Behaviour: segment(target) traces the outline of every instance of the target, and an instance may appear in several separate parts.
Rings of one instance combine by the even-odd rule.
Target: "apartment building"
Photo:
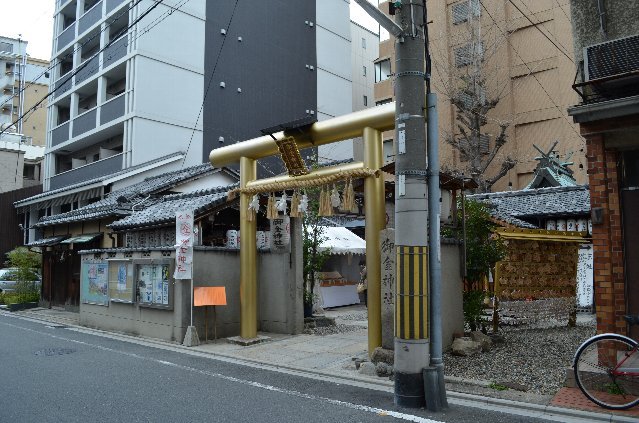
[[[0,36],[0,128],[4,129],[6,134],[19,134],[23,136],[22,142],[31,145],[44,147],[46,134],[46,99],[37,105],[47,93],[49,82],[48,61],[29,56],[27,51],[28,41],[4,36]],[[20,119],[24,112],[28,112],[24,118]]]
[[[204,0],[166,0],[160,3],[152,0],[56,0],[51,80],[44,174],[44,194],[16,203],[19,212],[31,217],[27,226],[32,227],[40,218],[75,209],[103,197],[108,192],[162,172],[167,172],[206,162],[211,149],[261,136],[261,130],[301,119],[321,120],[353,111],[352,41],[349,3],[344,0],[324,0],[312,2],[216,2],[214,7]],[[328,159],[352,158],[352,142],[317,154]],[[278,159],[259,161],[258,172],[262,175],[278,173],[282,168]]]
[[[587,183],[585,144],[576,127],[567,114],[567,108],[579,98],[571,88],[575,73],[569,0],[517,0],[513,2],[492,0],[447,0],[427,2],[429,24],[428,28],[432,61],[432,91],[438,94],[439,102],[440,158],[442,167],[461,172],[466,168],[457,151],[444,141],[448,137],[459,135],[457,111],[451,100],[460,95],[463,79],[478,75],[486,81],[478,98],[486,100],[499,99],[497,105],[486,114],[487,124],[481,128],[482,154],[488,155],[500,130],[500,124],[507,125],[506,133],[508,140],[486,172],[486,177],[496,174],[503,159],[510,155],[518,164],[493,186],[492,190],[522,189],[529,183],[535,169],[537,152],[533,144],[545,151],[558,139],[557,153],[564,159],[572,153],[574,176],[579,184]],[[380,35],[380,55],[375,64],[375,102],[381,104],[393,100],[394,41],[385,30]],[[393,157],[393,132],[385,134],[385,151],[388,157]],[[389,2],[382,2],[379,9],[388,14]]]

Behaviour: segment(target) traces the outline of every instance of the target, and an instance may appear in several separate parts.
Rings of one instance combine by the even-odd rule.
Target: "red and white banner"
[[[193,211],[178,211],[176,214],[176,264],[174,274],[174,279],[192,279],[193,246],[193,241],[194,237],[193,230]]]

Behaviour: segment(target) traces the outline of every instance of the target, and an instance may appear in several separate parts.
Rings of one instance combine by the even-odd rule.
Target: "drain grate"
[[[75,349],[65,348],[46,348],[33,353],[37,356],[56,356],[70,354],[76,352],[76,350]]]

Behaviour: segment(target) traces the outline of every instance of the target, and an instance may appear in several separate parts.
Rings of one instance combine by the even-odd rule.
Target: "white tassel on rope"
[[[252,198],[248,205],[248,209],[247,220],[249,221],[253,221],[256,215],[259,210],[259,197],[256,193]]]
[[[331,206],[337,208],[341,207],[341,201],[340,194],[336,186],[334,184],[333,189],[330,197],[331,201]]]
[[[277,200],[276,204],[276,208],[279,212],[283,212],[284,215],[286,215],[287,207],[287,201],[288,197],[284,191],[283,193],[279,200]]]
[[[306,213],[308,209],[308,204],[309,202],[308,197],[306,193],[304,193],[301,197],[299,201],[298,212],[302,214]]]

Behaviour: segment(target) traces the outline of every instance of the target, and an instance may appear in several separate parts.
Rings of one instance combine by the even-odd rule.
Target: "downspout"
[[[111,248],[116,248],[116,239],[113,234],[113,232],[110,232],[106,234],[108,235],[108,236],[111,240]]]
[[[597,0],[598,12],[600,28],[600,31],[604,39],[607,40],[608,38],[606,27],[606,16],[605,5],[604,0]]]

